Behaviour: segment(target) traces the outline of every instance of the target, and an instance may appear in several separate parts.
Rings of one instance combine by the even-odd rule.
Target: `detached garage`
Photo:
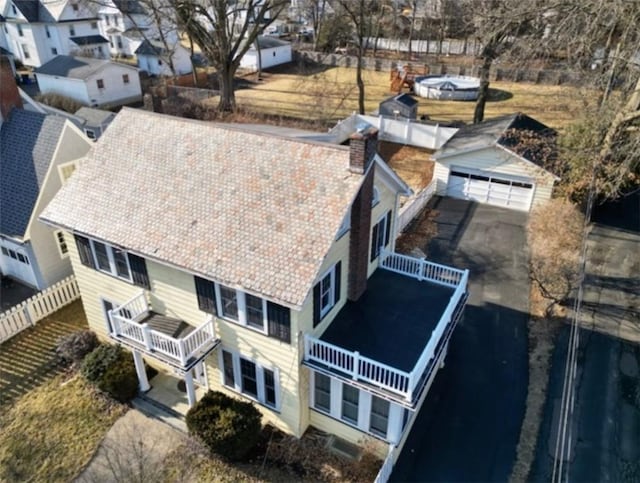
[[[437,184],[437,194],[494,205],[522,211],[529,211],[532,207],[543,203],[551,198],[554,184],[558,178],[537,163],[537,154],[533,149],[525,150],[515,147],[514,134],[518,131],[526,131],[528,135],[551,137],[555,137],[555,132],[543,124],[523,114],[518,113],[513,115],[492,119],[473,125],[463,127],[432,156],[435,162],[434,174]]]
[[[275,37],[265,36],[258,36],[257,41],[259,53],[254,42],[242,58],[240,64],[240,68],[257,71],[260,63],[261,69],[267,69],[279,65],[288,63],[292,61],[292,50],[291,43],[281,40]]]

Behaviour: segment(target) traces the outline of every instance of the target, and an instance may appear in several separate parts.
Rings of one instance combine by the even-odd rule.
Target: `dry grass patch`
[[[108,429],[127,410],[126,406],[115,403],[99,394],[79,377],[66,381],[60,376],[23,396],[11,409],[0,415],[0,481],[31,481],[64,482],[71,481],[88,462]]]
[[[408,229],[400,235],[396,241],[396,252],[419,257],[428,257],[428,247],[430,240],[437,235],[438,231],[436,219],[439,213],[438,211],[427,206],[423,212],[411,222]],[[416,253],[419,249],[420,253]]]
[[[428,185],[433,176],[434,162],[429,158],[433,151],[431,150],[402,145],[389,142],[381,141],[378,146],[378,151],[380,155],[387,163],[411,188],[416,193]]]
[[[351,114],[357,110],[357,89],[355,83],[355,68],[334,67],[313,74],[273,73],[265,75],[263,82],[251,88],[235,91],[238,103],[255,111],[307,119],[320,119],[334,122]],[[492,82],[493,100],[487,103],[486,118],[522,111],[555,128],[561,128],[570,123],[583,108],[585,95],[573,87],[504,82]],[[418,98],[419,102],[419,114],[427,114],[432,120],[445,121],[461,120],[469,123],[473,119],[474,102],[441,101]],[[379,102],[390,95],[389,73],[366,70],[364,76],[366,99],[366,112],[374,112],[378,107]],[[210,101],[217,104],[217,98]]]

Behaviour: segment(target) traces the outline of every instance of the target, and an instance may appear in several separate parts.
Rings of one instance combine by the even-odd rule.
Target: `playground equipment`
[[[391,70],[390,75],[390,91],[394,93],[401,93],[404,87],[406,87],[410,90],[413,89],[415,82],[417,76],[425,76],[429,73],[429,69],[427,65],[419,66],[414,66],[410,64],[406,64]]]

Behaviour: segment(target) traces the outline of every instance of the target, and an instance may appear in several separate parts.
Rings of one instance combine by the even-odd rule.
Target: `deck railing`
[[[213,320],[210,316],[205,323],[195,329],[184,338],[175,338],[153,329],[146,323],[139,323],[151,311],[143,292],[109,313],[113,332],[112,336],[142,345],[149,353],[160,353],[183,366],[187,365],[188,361],[201,349],[215,339],[215,330]]]
[[[394,253],[386,252],[382,262],[391,259],[397,268],[392,270],[419,279],[455,288],[446,308],[412,370],[408,373],[360,355],[357,351],[350,351],[308,335],[304,336],[304,356],[306,361],[313,362],[343,373],[353,379],[371,384],[401,396],[407,401],[412,402],[419,384],[424,373],[437,355],[438,346],[448,326],[452,321],[458,305],[466,294],[469,270],[461,270]],[[409,273],[401,269],[408,269]]]
[[[436,191],[436,184],[437,180],[433,179],[426,187],[414,196],[408,199],[399,212],[396,237],[403,232],[411,222],[425,207]]]
[[[427,281],[453,288],[459,285],[465,271],[425,260],[381,249],[381,267],[388,270],[415,278],[421,281]]]
[[[387,483],[392,473],[395,461],[395,446],[390,443],[387,455],[378,473],[374,483]]]

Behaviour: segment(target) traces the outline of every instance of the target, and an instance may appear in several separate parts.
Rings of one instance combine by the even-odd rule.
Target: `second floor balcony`
[[[366,291],[357,302],[348,302],[320,337],[305,336],[304,363],[311,368],[364,386],[387,398],[392,399],[408,407],[413,407],[434,376],[446,353],[447,345],[467,301],[468,270],[462,270],[391,252],[383,252],[380,268],[369,278]]]
[[[154,312],[146,298],[145,291],[140,293],[120,306],[109,311],[111,330],[110,337],[132,348],[143,352],[181,370],[188,370],[201,360],[221,342],[216,336],[213,318],[209,315],[202,324],[196,327],[176,318]]]

